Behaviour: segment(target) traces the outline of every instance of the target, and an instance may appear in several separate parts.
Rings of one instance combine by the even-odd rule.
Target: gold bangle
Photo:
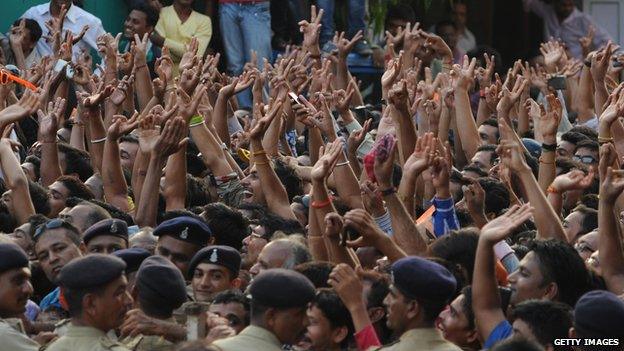
[[[257,150],[259,151],[255,151],[251,154],[254,156],[265,155],[267,154],[265,150]]]
[[[259,165],[266,165],[269,163],[267,162],[254,162],[254,164]]]

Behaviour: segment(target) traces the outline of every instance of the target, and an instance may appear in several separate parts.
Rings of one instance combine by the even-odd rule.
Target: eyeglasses
[[[33,237],[35,239],[41,235],[45,230],[49,230],[56,229],[63,227],[69,224],[68,222],[62,219],[56,218],[38,226]]]
[[[14,82],[24,86],[25,87],[33,91],[35,91],[38,89],[35,85],[28,81],[12,74],[5,70],[0,70],[0,84],[5,85],[11,83],[9,82]]]
[[[585,156],[580,156],[574,155],[573,158],[574,161],[579,162],[585,164],[591,164],[596,163],[597,160],[592,156],[587,155]]]

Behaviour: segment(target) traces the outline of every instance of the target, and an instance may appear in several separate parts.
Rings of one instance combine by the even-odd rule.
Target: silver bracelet
[[[337,167],[348,165],[351,163],[347,160],[347,161],[340,163],[338,163],[334,166]]]
[[[95,144],[104,142],[105,141],[107,137],[102,137],[104,138],[93,140],[91,140],[91,144]]]

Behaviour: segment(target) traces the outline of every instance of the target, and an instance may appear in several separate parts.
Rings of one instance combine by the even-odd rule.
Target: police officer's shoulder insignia
[[[180,238],[183,239],[187,239],[188,237],[188,227],[184,227],[186,228],[180,233]]]
[[[216,247],[215,249],[213,249],[212,253],[209,259],[210,262],[215,263],[218,261],[218,255]]]
[[[100,344],[104,349],[116,351],[128,351],[128,348],[127,348],[122,344],[109,338],[105,336],[99,339]]]

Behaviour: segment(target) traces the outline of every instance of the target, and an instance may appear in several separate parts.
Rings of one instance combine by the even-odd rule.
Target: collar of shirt
[[[100,330],[96,328],[88,326],[77,326],[71,322],[68,327],[66,336],[75,337],[105,337],[107,334]]]
[[[81,14],[82,9],[75,5],[71,5],[68,11],[67,12],[65,19],[68,20],[73,23],[77,23],[76,22],[78,18]],[[45,16],[52,17],[49,4],[44,4],[38,7],[40,17],[41,16]]]

